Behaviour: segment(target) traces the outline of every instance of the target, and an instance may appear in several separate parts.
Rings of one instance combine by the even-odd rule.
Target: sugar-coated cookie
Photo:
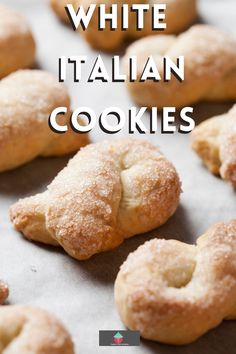
[[[35,55],[36,47],[34,39],[31,31],[24,17],[17,13],[13,10],[3,5],[0,5],[0,79],[5,76],[19,69],[27,68],[32,66],[35,60]]]
[[[128,64],[130,56],[137,56],[138,73],[137,80],[131,81],[127,79],[127,87],[133,99],[141,106],[156,107],[184,107],[202,100],[219,101],[236,101],[236,40],[222,30],[212,26],[206,25],[195,25],[185,32],[176,37],[170,35],[150,36],[139,40],[130,45],[127,50],[124,59],[125,73],[130,77]],[[169,57],[176,65],[178,57],[184,56],[184,80],[181,81],[173,75],[168,83],[164,79],[164,56]],[[140,81],[146,61],[151,55],[156,65],[157,70],[162,80],[158,82],[152,80]]]
[[[7,354],[74,354],[73,342],[68,332],[59,320],[44,310],[30,306],[23,305],[25,306],[11,305],[13,306],[0,306],[0,353]]]
[[[170,344],[181,345],[192,342],[211,329],[217,326],[225,319],[229,320],[236,319],[236,220],[214,225],[202,236],[197,241],[197,245],[191,245],[175,240],[154,239],[147,242],[129,255],[119,271],[115,284],[115,301],[123,323],[131,330],[138,330],[143,338]]]
[[[112,142],[104,142],[89,145],[81,150],[70,160],[68,164],[57,176],[45,192],[32,197],[20,200],[11,207],[10,215],[15,228],[23,233],[28,239],[54,245],[61,245],[69,255],[77,259],[86,259],[97,253],[115,248],[127,238],[153,229],[163,224],[170,218],[177,208],[181,189],[178,175],[173,165],[161,153],[157,147],[146,141],[126,138]]]
[[[224,179],[231,182],[235,188],[236,186],[236,104],[228,113],[215,117],[209,119],[198,125],[193,131],[191,137],[192,147],[203,161],[210,171],[215,174],[219,174]]]
[[[49,115],[56,107],[64,106],[69,108],[70,102],[67,90],[63,84],[58,83],[57,79],[52,75],[46,72],[38,70],[20,70],[4,78],[0,83],[0,148],[1,152],[0,159],[0,172],[15,168],[33,159],[38,156],[57,156],[66,154],[77,150],[88,142],[88,138],[86,134],[77,134],[72,129],[63,134],[57,134],[52,131],[48,124],[48,119]],[[57,118],[62,122],[69,119],[69,115]]]

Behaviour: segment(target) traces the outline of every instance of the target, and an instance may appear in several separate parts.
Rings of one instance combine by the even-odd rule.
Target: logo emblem
[[[120,330],[116,329],[118,330],[100,330],[99,333],[99,346],[120,346],[118,347],[125,346],[139,346],[140,344],[140,333],[137,331],[124,330]]]
[[[121,332],[117,332],[114,336],[113,338],[115,343],[119,345],[120,344],[121,344],[123,340],[123,336],[119,333]]]

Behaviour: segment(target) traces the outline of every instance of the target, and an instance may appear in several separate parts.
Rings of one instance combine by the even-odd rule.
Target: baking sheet
[[[79,262],[69,257],[60,249],[47,247],[26,241],[22,236],[13,230],[9,221],[8,208],[20,197],[31,195],[44,190],[46,186],[67,162],[69,158],[38,159],[14,171],[0,174],[0,276],[8,282],[11,290],[8,304],[33,304],[49,310],[54,313],[66,324],[72,335],[76,346],[77,353],[116,353],[120,351],[128,353],[189,354],[234,354],[236,346],[236,321],[225,322],[192,344],[184,347],[169,346],[142,340],[140,347],[124,347],[126,348],[98,347],[98,334],[101,329],[124,329],[115,308],[113,297],[113,286],[119,267],[130,252],[134,250],[146,240],[156,237],[174,238],[191,243],[213,223],[230,219],[236,217],[236,194],[230,185],[211,175],[202,165],[200,161],[190,149],[189,136],[180,134],[166,135],[157,134],[145,137],[159,145],[168,158],[174,163],[181,177],[183,192],[180,205],[175,215],[162,227],[147,234],[138,236],[128,240],[116,250],[95,256],[87,261]],[[25,15],[31,24],[37,43],[37,67],[57,74],[57,60],[60,55],[88,55],[90,64],[99,53],[89,48],[80,36],[69,28],[60,23],[50,10],[46,0],[0,0]],[[89,71],[89,64],[84,71],[84,79],[80,84],[74,84],[71,75],[67,81],[72,99],[72,107],[89,106],[99,113],[105,108],[113,105],[126,110],[133,105],[122,83],[103,83],[89,84],[85,81]],[[235,0],[201,0],[200,5],[201,21],[217,25],[235,34],[236,4]],[[206,118],[228,110],[229,104],[202,104],[195,106],[195,118],[199,122]],[[111,137],[95,129],[91,135],[92,141],[100,141]],[[110,68],[111,56],[102,53],[103,60]],[[125,129],[120,135],[128,134]]]

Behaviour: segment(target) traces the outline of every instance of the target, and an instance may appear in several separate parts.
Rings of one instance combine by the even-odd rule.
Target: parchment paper
[[[191,243],[213,223],[236,218],[236,194],[230,185],[209,173],[190,148],[189,136],[180,134],[166,135],[157,134],[145,137],[161,146],[162,151],[173,161],[181,177],[183,192],[180,205],[175,215],[162,227],[148,234],[135,237],[127,241],[116,250],[95,256],[88,261],[80,262],[72,259],[60,249],[47,247],[26,241],[21,235],[14,231],[9,221],[8,208],[20,197],[31,195],[44,190],[47,185],[67,162],[69,157],[53,159],[38,159],[14,171],[0,174],[0,276],[8,282],[10,287],[9,304],[33,304],[49,310],[57,315],[67,326],[73,336],[77,353],[113,353],[124,352],[128,353],[189,354],[232,354],[236,352],[236,322],[225,322],[192,344],[184,347],[169,346],[142,340],[140,347],[98,347],[98,331],[102,329],[118,330],[124,328],[115,309],[113,297],[113,285],[119,268],[129,253],[134,250],[146,240],[156,237],[173,238]],[[57,74],[57,60],[60,55],[88,55],[90,64],[99,53],[89,48],[80,36],[58,21],[45,0],[1,0],[1,2],[25,14],[31,25],[37,41],[37,67]],[[113,105],[126,110],[133,105],[123,84],[102,83],[90,84],[85,82],[89,71],[89,64],[84,71],[84,81],[78,84],[74,84],[71,76],[67,82],[71,93],[73,107],[82,106],[89,106],[99,113],[105,108]],[[201,0],[200,5],[200,13],[201,21],[217,25],[235,34],[236,6],[235,0]],[[227,111],[230,105],[202,104],[195,106],[195,116],[197,123],[213,115]],[[100,141],[109,137],[97,129],[91,133],[92,141]],[[105,63],[110,67],[110,56],[102,53]],[[127,130],[120,133],[125,135]]]

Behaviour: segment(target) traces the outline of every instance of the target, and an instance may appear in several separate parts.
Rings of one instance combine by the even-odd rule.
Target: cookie
[[[54,76],[46,72],[38,70],[21,70],[4,78],[0,83],[0,147],[1,151],[0,160],[0,172],[13,169],[32,160],[38,156],[61,156],[76,151],[82,146],[86,145],[89,137],[85,134],[77,134],[71,129],[63,134],[56,134],[50,128],[48,122],[49,115],[56,107],[61,106],[70,107],[70,101],[66,87],[58,82]],[[58,117],[58,122],[69,121],[70,114],[64,116]]]
[[[146,141],[126,138],[112,142],[104,142],[89,145],[78,152],[69,162],[66,168],[62,170],[48,187],[47,191],[38,195],[20,200],[10,210],[11,220],[15,228],[23,233],[26,238],[48,244],[62,246],[68,254],[79,260],[86,259],[97,253],[112,249],[120,245],[126,238],[149,231],[165,223],[173,214],[178,206],[181,188],[178,175],[173,165],[165,158],[157,147]]]
[[[33,35],[24,17],[19,14],[11,9],[0,4],[0,79],[15,71],[21,69],[32,67],[35,61],[36,47]]]
[[[196,245],[191,245],[175,240],[154,239],[147,242],[130,255],[121,267],[115,283],[115,300],[122,322],[131,330],[138,330],[143,338],[170,344],[179,345],[191,343],[211,329],[219,325],[224,319],[229,320],[236,319],[236,307],[235,303],[236,293],[236,220],[224,223],[219,223],[213,226],[202,236],[198,238]]]

